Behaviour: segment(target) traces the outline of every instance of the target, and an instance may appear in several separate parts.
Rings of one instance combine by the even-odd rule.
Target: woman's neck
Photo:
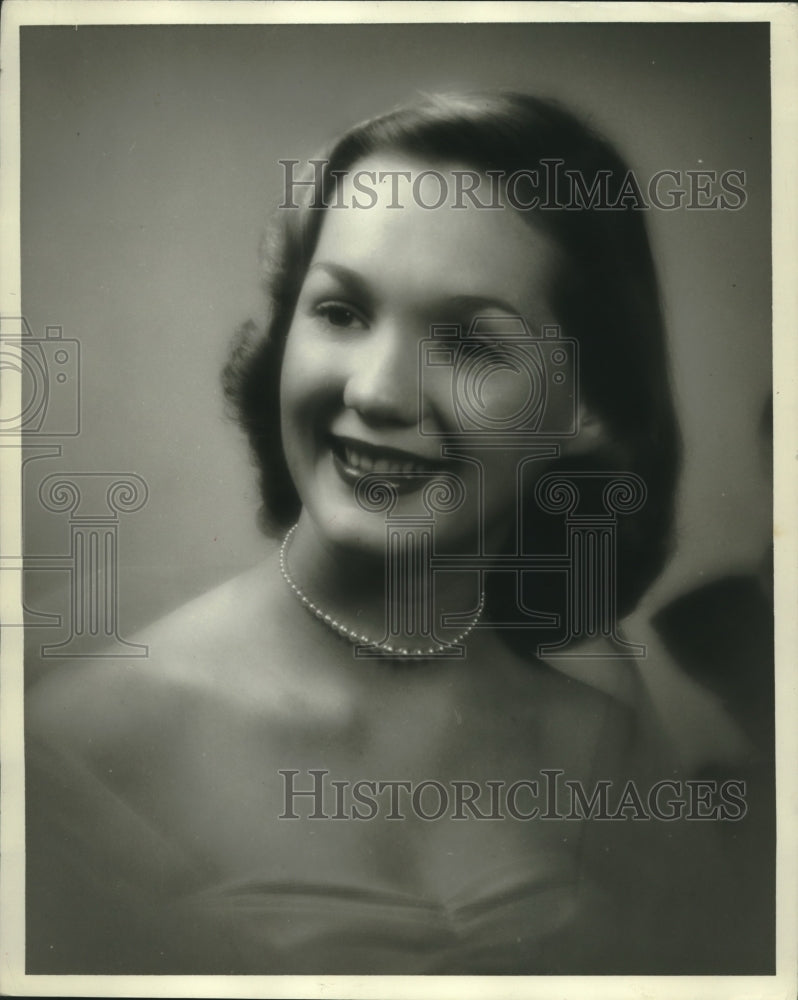
[[[311,517],[303,510],[298,524],[283,548],[284,574],[300,599],[304,598],[341,627],[367,639],[371,643],[389,642],[396,649],[427,649],[456,640],[471,623],[480,606],[481,598],[478,575],[475,571],[433,573],[421,564],[420,553],[398,565],[396,560],[389,566],[385,552],[371,553],[333,544],[323,537]],[[444,627],[442,620],[443,615],[457,617]]]

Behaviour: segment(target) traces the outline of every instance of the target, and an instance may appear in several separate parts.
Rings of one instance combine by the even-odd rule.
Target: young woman
[[[560,563],[524,572],[521,557],[556,553],[561,519],[540,508],[544,477],[560,471],[594,484],[617,472],[642,485],[646,502],[618,521],[617,557],[587,597],[616,616],[628,612],[661,568],[668,550],[679,451],[655,276],[642,214],[625,194],[629,171],[612,147],[552,102],[521,95],[466,95],[431,99],[357,125],[287,188],[266,258],[267,319],[262,331],[250,323],[236,341],[224,382],[260,465],[265,522],[283,534],[280,550],[259,566],[154,625],[143,638],[151,654],[145,665],[89,664],[52,676],[31,696],[28,741],[29,971],[231,973],[676,973],[765,971],[766,958],[740,907],[740,878],[716,851],[717,823],[742,812],[740,789],[704,789],[703,815],[676,748],[668,746],[634,684],[606,647],[590,684],[571,679],[536,655],[546,629],[571,614]],[[598,177],[601,205],[585,193]],[[568,192],[551,188],[553,170]]]

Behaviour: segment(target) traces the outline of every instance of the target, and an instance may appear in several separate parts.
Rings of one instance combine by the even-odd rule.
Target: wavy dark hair
[[[630,611],[663,566],[669,553],[680,452],[680,441],[669,382],[667,354],[657,281],[643,211],[624,202],[612,211],[593,204],[570,210],[536,209],[519,213],[552,237],[561,252],[561,263],[549,293],[564,336],[578,340],[580,393],[592,412],[602,421],[610,443],[567,464],[568,471],[631,471],[644,479],[648,497],[641,511],[619,520],[617,562],[617,609],[620,616]],[[458,163],[480,171],[536,171],[544,160],[562,160],[562,170],[577,172],[584,178],[606,177],[611,197],[622,192],[630,169],[612,145],[555,101],[514,93],[429,96],[348,129],[319,159],[325,161],[322,185],[328,205],[338,171],[346,171],[371,154],[388,151],[413,155],[433,163]],[[230,408],[247,435],[260,476],[263,527],[267,530],[283,529],[297,518],[301,504],[287,467],[281,439],[279,388],[283,352],[297,299],[317,242],[326,210],[307,205],[278,212],[265,242],[263,259],[267,317],[263,328],[250,321],[237,332],[222,379]],[[532,516],[523,522],[540,547],[541,522]],[[489,589],[488,601],[496,607],[508,597],[500,585]]]

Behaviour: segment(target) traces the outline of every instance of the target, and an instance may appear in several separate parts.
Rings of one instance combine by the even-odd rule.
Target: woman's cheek
[[[290,406],[305,395],[315,379],[315,352],[312,346],[312,339],[308,335],[306,324],[295,320],[294,324],[289,332],[283,360],[281,378],[281,391],[284,407]]]

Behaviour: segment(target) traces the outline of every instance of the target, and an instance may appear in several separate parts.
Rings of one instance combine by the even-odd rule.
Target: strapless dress
[[[561,859],[540,857],[534,871],[496,870],[481,885],[473,884],[443,903],[396,891],[333,884],[259,882],[253,879],[211,886],[184,899],[182,905],[223,931],[234,968],[280,973],[330,974],[541,974],[562,971],[574,957],[563,952],[563,937],[585,918],[589,895],[574,871],[561,863]]]
[[[703,974],[769,973],[772,957],[767,929],[735,889],[735,865],[723,860],[709,824],[689,823],[583,821],[563,824],[562,833],[519,863],[476,874],[462,872],[462,884],[450,898],[427,898],[384,885],[325,879],[280,881],[266,868],[230,880],[197,861],[186,844],[176,844],[95,772],[41,740],[26,742],[27,856],[27,972],[47,974],[385,975],[392,974],[477,975]]]
[[[28,832],[28,967],[30,972],[277,974],[515,974],[567,971],[574,957],[551,943],[594,919],[597,897],[571,853],[540,853],[520,873],[516,867],[495,870],[444,902],[381,887],[295,881],[278,882],[253,874],[244,879],[221,881],[200,868],[93,773],[44,745],[30,740],[27,748]]]

